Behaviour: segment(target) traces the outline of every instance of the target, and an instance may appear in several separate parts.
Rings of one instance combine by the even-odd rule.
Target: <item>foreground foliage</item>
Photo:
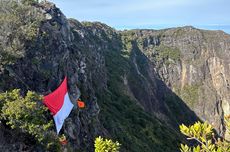
[[[195,140],[197,144],[196,146],[189,146],[185,144],[181,144],[181,152],[226,152],[230,151],[230,144],[227,140],[218,138],[217,140],[215,135],[214,130],[212,126],[206,122],[202,123],[200,122],[196,122],[196,123],[188,127],[182,124],[180,127],[180,131],[185,135],[188,136],[187,140]],[[225,117],[225,118],[226,125],[229,131],[230,127],[229,129],[230,120],[229,117]]]
[[[121,143],[120,145],[119,142],[115,141],[117,142],[113,142],[112,140],[107,139],[103,139],[103,138],[99,136],[99,137],[95,139],[95,145],[94,143],[95,147],[95,152],[118,152],[120,148]]]
[[[57,137],[53,131],[51,131],[53,124],[52,119],[48,120],[46,116],[47,112],[48,114],[48,110],[42,103],[42,96],[39,95],[34,92],[28,91],[25,97],[20,96],[20,92],[19,88],[9,92],[1,93],[0,96],[0,103],[1,111],[0,116],[1,120],[2,120],[13,129],[19,130],[20,132],[28,134],[34,137],[38,143],[44,146],[48,149],[59,149],[59,144],[57,141]]]

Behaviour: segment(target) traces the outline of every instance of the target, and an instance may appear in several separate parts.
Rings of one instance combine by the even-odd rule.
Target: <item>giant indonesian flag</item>
[[[53,116],[54,119],[57,132],[58,135],[62,127],[65,119],[67,118],[71,111],[73,107],[73,105],[70,100],[68,93],[67,86],[67,78],[66,76],[64,80],[61,84],[55,91],[48,95],[44,97],[44,103],[48,108],[51,112]]]

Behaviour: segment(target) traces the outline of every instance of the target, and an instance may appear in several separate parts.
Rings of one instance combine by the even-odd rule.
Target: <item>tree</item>
[[[99,136],[99,138],[98,136],[95,140],[95,145],[94,143],[95,147],[95,152],[119,152],[120,146],[121,144],[120,143],[116,141],[116,142],[111,141],[113,140],[103,139],[103,138]]]
[[[180,125],[180,131],[189,138],[186,139],[191,140],[195,140],[197,143],[197,145],[193,146],[189,146],[185,144],[181,144],[181,149],[180,147],[181,152],[226,152],[230,151],[230,144],[227,140],[219,138],[217,139],[212,126],[206,122],[202,123],[200,122],[196,122],[196,123],[188,127],[184,125],[185,124]],[[229,117],[225,117],[225,121],[227,129],[228,131],[230,128],[230,117],[228,116]]]

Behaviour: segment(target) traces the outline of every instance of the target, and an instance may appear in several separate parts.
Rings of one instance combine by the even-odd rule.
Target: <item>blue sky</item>
[[[146,28],[157,29],[189,25],[204,29],[218,29],[230,33],[230,0],[49,0],[56,4],[64,13],[68,18],[74,18],[80,21],[99,21],[104,23],[119,30],[128,29]]]

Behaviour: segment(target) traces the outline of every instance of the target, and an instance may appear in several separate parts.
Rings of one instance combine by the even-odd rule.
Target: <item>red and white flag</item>
[[[58,135],[61,129],[63,125],[64,121],[69,115],[73,107],[73,105],[70,100],[67,88],[67,78],[66,76],[64,80],[61,84],[55,91],[44,97],[44,103],[48,108],[51,112],[53,116],[54,119],[57,132]]]

